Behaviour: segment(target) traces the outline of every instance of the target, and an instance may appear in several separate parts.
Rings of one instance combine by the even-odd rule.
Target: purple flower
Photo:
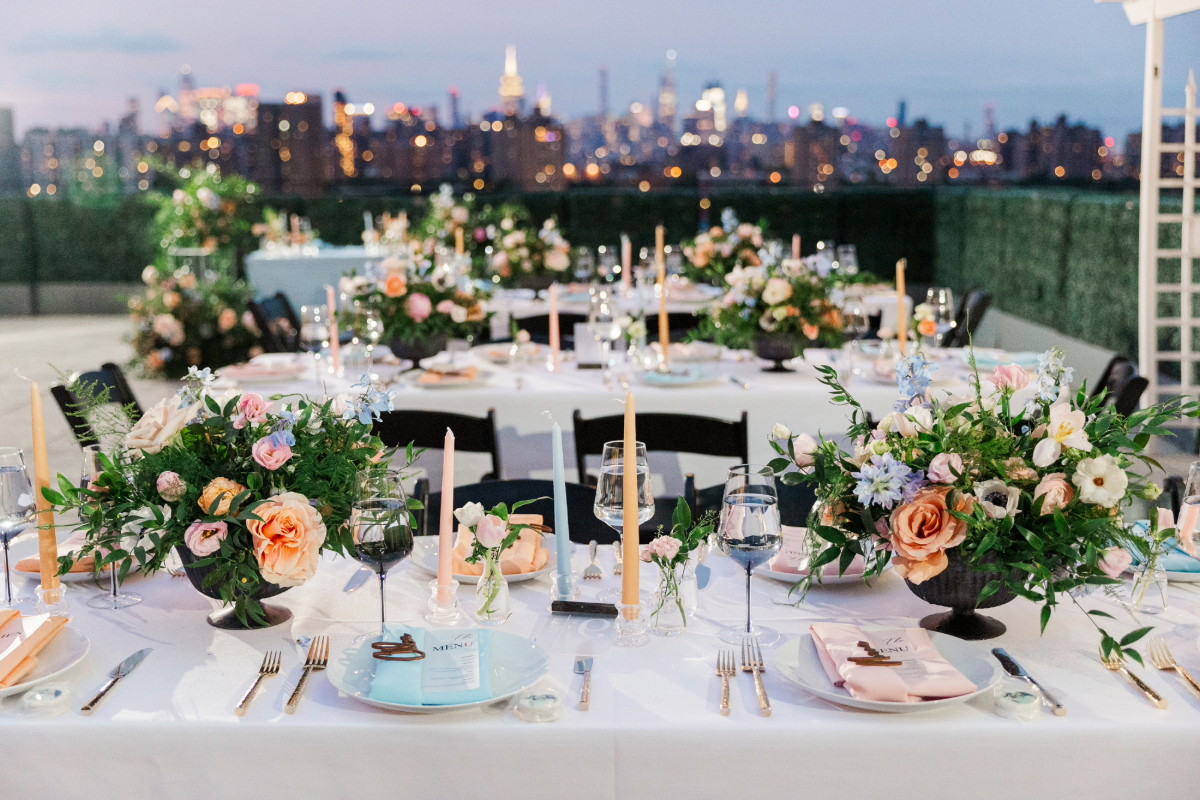
[[[851,475],[858,480],[855,490],[856,497],[863,506],[877,505],[885,509],[891,509],[895,503],[902,500],[907,482],[911,479],[912,471],[907,465],[897,461],[890,452],[872,457],[869,463],[863,465],[858,472]],[[925,479],[922,473],[921,480]]]
[[[912,501],[917,492],[928,484],[923,470],[918,470],[911,473],[904,487],[902,497],[902,502],[906,504]]]

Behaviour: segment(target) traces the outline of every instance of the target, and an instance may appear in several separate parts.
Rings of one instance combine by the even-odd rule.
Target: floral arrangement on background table
[[[934,397],[929,388],[933,366],[918,354],[902,359],[895,368],[900,395],[894,410],[869,429],[866,412],[841,385],[833,368],[817,367],[835,402],[851,407],[852,454],[833,442],[792,435],[784,425],[776,425],[771,444],[781,456],[770,465],[780,473],[793,464],[800,468],[783,476],[785,483],[812,482],[819,500],[809,520],[809,576],[798,585],[804,591],[825,564],[837,562],[843,573],[856,557],[866,558],[865,578],[879,575],[889,561],[919,597],[956,608],[950,616],[985,639],[987,630],[973,608],[1000,604],[1020,596],[1040,604],[1043,631],[1062,595],[1082,587],[1112,584],[1129,560],[1124,550],[1134,538],[1118,511],[1137,497],[1154,501],[1161,491],[1147,476],[1158,464],[1143,452],[1152,435],[1170,435],[1164,426],[1183,416],[1200,416],[1200,403],[1176,401],[1155,405],[1124,417],[1099,397],[1069,396],[1071,370],[1063,366],[1062,353],[1054,348],[1039,358],[1034,398],[1018,403],[1013,395],[1030,384],[1026,372],[1016,364],[998,367],[985,380],[992,387],[986,394],[971,355],[974,395]],[[1130,646],[1150,629],[1143,627],[1118,641],[1100,628],[1103,654],[1140,658]],[[967,588],[969,605],[964,614],[962,597],[943,602],[957,588]],[[1135,471],[1134,466],[1146,466],[1146,476]]]
[[[174,167],[161,162],[156,165],[156,186],[174,187],[170,193],[156,191],[148,196],[159,206],[154,221],[154,232],[158,240],[161,254],[166,254],[173,248],[210,247],[244,253],[256,249],[251,220],[258,217],[259,191],[255,184],[235,174],[224,176],[216,165]]]
[[[60,474],[58,491],[45,492],[58,511],[76,510],[86,539],[81,549],[60,558],[60,575],[69,571],[75,561],[94,553],[97,567],[115,564],[122,580],[134,566],[150,573],[162,567],[171,550],[177,551],[196,589],[227,604],[243,627],[265,624],[261,599],[302,584],[315,573],[321,552],[353,553],[352,537],[348,526],[356,475],[388,454],[371,427],[382,411],[392,410],[392,396],[366,384],[358,396],[317,402],[298,396],[279,406],[254,393],[213,395],[209,370],[192,370],[179,393],[158,403],[126,431],[120,444],[103,457],[104,472],[84,489]]]
[[[477,603],[476,616],[483,625],[503,624],[510,616],[507,582],[502,573],[500,562],[501,554],[516,542],[522,530],[533,527],[531,525],[512,521],[509,516],[524,506],[537,502],[538,498],[514,503],[510,511],[505,503],[499,503],[486,513],[481,503],[469,503],[454,511],[454,516],[462,526],[471,533],[471,553],[465,560],[472,564],[483,563],[483,570],[477,585]]]
[[[570,270],[572,256],[570,244],[563,236],[554,217],[545,219],[540,229],[527,224],[528,213],[522,208],[505,203],[500,209],[499,220],[475,229],[476,237],[482,234],[485,253],[485,268],[481,276],[504,286],[524,286],[545,283],[547,287],[555,278]],[[514,213],[517,207],[522,213]]]
[[[474,209],[474,194],[466,193],[459,198],[455,197],[452,188],[449,184],[441,184],[438,194],[430,196],[429,209],[418,225],[411,231],[411,235],[422,243],[422,251],[427,255],[432,255],[438,246],[452,250],[455,246],[455,230],[461,228],[467,241],[472,238],[473,229],[472,218],[475,214]]]
[[[721,224],[699,234],[693,239],[682,243],[683,260],[681,273],[692,282],[721,286],[725,285],[724,277],[738,267],[758,267],[763,265],[767,255],[761,251],[766,247],[766,225],[762,222],[756,224],[739,222],[732,208],[727,208],[722,212]]]
[[[693,523],[692,512],[682,496],[678,501],[672,516],[672,526],[669,533],[663,534],[661,526],[656,537],[640,549],[640,560],[656,565],[659,570],[659,582],[652,599],[651,624],[656,631],[668,634],[681,631],[687,624],[687,604],[684,587],[688,581],[695,582],[688,570],[690,556],[706,543],[715,528],[716,512],[707,512]]]
[[[697,338],[712,341],[733,349],[748,349],[767,338],[785,345],[787,359],[797,356],[808,346],[820,345],[835,347],[842,343],[842,327],[841,310],[831,301],[831,282],[810,270],[804,262],[787,260],[771,266],[734,267],[723,279],[727,292],[715,301],[698,325]],[[768,359],[776,356],[763,354]]]
[[[446,339],[476,337],[485,329],[490,315],[483,309],[488,294],[476,288],[473,282],[440,267],[419,271],[412,263],[396,257],[390,257],[370,268],[364,276],[353,274],[342,279],[341,288],[351,302],[343,314],[352,315],[354,302],[379,311],[383,325],[383,340],[390,342],[397,357],[412,357],[396,351],[422,351],[431,356],[442,350]]]

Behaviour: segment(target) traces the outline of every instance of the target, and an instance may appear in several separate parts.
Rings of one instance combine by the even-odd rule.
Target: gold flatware
[[[722,688],[720,710],[721,715],[726,716],[730,715],[730,679],[735,675],[735,660],[732,650],[723,650],[718,652],[718,656],[716,668],[716,673],[722,680]]]
[[[593,663],[593,658],[585,656],[577,656],[574,673],[583,675],[583,681],[581,687],[579,698],[578,707],[579,711],[588,711],[590,704],[590,682]]]
[[[598,544],[596,540],[589,541],[589,555],[590,563],[582,575],[583,579],[601,579],[603,576],[601,569],[597,566],[596,561],[598,549]]]
[[[751,672],[754,678],[756,693],[760,709],[760,714],[764,717],[769,717],[771,713],[771,708],[760,673],[765,671],[761,650],[757,637],[751,637],[743,639],[742,650],[742,670]]]
[[[328,662],[329,641],[327,636],[317,636],[312,640],[304,666],[303,673],[285,708],[286,714],[294,714],[312,671],[317,671],[326,669]]]
[[[255,681],[235,708],[235,715],[243,716],[248,708],[250,703],[264,680],[278,674],[280,667],[281,651],[269,651],[264,656]]]
[[[1176,662],[1165,643],[1160,638],[1156,637],[1149,641],[1149,650],[1152,664],[1155,668],[1165,671],[1174,671],[1182,677],[1194,693],[1200,696],[1200,686],[1194,678]]]
[[[1106,659],[1101,656],[1101,661],[1107,669],[1121,673],[1137,688],[1159,709],[1167,709],[1167,701],[1159,695],[1139,678],[1126,669],[1119,659],[1112,657]]]
[[[615,541],[612,546],[613,547],[615,563],[613,569],[613,573],[616,577],[622,575],[623,563],[622,543],[619,541]]]

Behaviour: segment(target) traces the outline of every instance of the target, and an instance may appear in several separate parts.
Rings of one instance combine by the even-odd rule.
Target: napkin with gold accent
[[[489,700],[492,696],[490,684],[489,631],[485,629],[461,629],[427,630],[423,628],[391,624],[385,626],[384,639],[389,642],[400,642],[405,634],[411,636],[416,650],[425,656],[417,660],[390,660],[371,657],[375,668],[368,695],[373,700],[401,705],[452,705]],[[412,658],[407,653],[398,658]]]
[[[844,688],[854,697],[863,700],[910,703],[928,699],[941,699],[973,693],[978,688],[941,656],[930,640],[928,632],[921,628],[900,628],[865,631],[855,625],[840,623],[813,623],[811,629],[814,643],[823,667],[833,684]]]

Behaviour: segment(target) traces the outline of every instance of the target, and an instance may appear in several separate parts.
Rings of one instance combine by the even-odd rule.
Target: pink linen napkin
[[[801,575],[807,574],[809,561],[806,528],[791,526],[781,526],[782,544],[780,551],[768,562],[768,567],[771,571]],[[847,577],[861,576],[865,569],[865,565],[862,556],[856,556],[843,575]],[[839,564],[835,562],[825,565],[821,575],[825,578],[834,578],[839,576]]]
[[[930,640],[926,630],[919,628],[864,631],[856,625],[833,623],[813,623],[811,630],[819,658],[831,682],[846,689],[853,697],[866,700],[893,702],[918,702],[924,699],[940,699],[974,693],[978,688],[941,656]],[[904,663],[897,667],[859,665],[848,659],[869,656],[859,642],[865,642],[880,655]]]

